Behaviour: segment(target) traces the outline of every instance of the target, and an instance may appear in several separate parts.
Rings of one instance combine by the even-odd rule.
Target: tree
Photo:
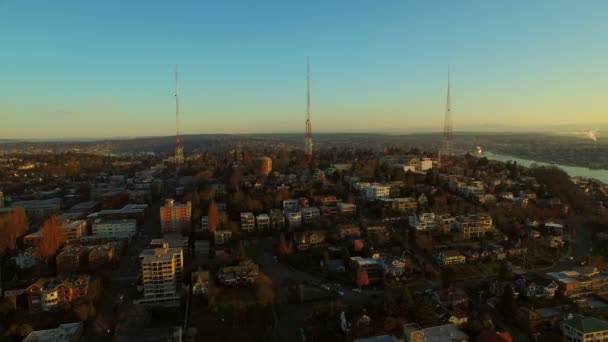
[[[245,248],[243,242],[240,240],[238,240],[236,248],[236,255],[238,260],[245,260],[247,257]]]
[[[279,238],[278,253],[281,255],[289,255],[293,253],[293,246],[291,241],[287,242],[285,238],[285,236],[283,232],[281,232]]]
[[[0,254],[6,249],[15,250],[17,240],[28,231],[29,223],[25,211],[21,206],[4,215],[0,216]]]
[[[209,231],[211,234],[215,233],[218,227],[219,227],[220,221],[219,211],[215,202],[215,200],[212,200],[209,206],[208,213],[208,223]]]
[[[95,307],[92,301],[85,301],[74,304],[73,309],[74,313],[78,319],[79,320],[84,322],[89,320],[90,319],[95,317],[96,313]]]
[[[63,221],[57,215],[53,215],[46,221],[41,229],[42,236],[40,240],[39,248],[41,257],[45,258],[49,258],[54,257],[60,247],[65,243],[66,239],[64,234],[63,225]]]
[[[436,322],[434,307],[430,299],[426,296],[421,296],[416,298],[414,302],[414,308],[413,313],[411,318],[422,327],[426,327],[430,326]]]
[[[28,324],[22,324],[17,327],[16,332],[18,336],[18,337],[23,338],[27,337],[30,333],[34,330],[32,326]]]
[[[268,305],[273,303],[274,299],[274,292],[272,279],[267,275],[263,273],[259,273],[255,280],[256,293],[257,303],[261,305]]]
[[[513,317],[517,312],[517,305],[515,301],[515,296],[513,288],[510,284],[506,284],[500,302],[500,309],[505,317]]]
[[[401,291],[399,301],[401,307],[401,311],[406,317],[410,317],[415,308],[414,307],[414,300],[410,291],[408,287],[406,286],[405,285]]]

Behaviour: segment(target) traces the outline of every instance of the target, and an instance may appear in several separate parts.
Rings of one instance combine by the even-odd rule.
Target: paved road
[[[265,239],[263,243],[266,252],[256,260],[262,266],[262,271],[269,275],[272,279],[276,295],[276,302],[275,309],[276,319],[273,331],[273,340],[276,342],[301,341],[300,328],[306,326],[305,322],[307,317],[312,313],[312,308],[316,303],[290,303],[288,299],[288,290],[285,284],[287,280],[298,282],[324,283],[328,284],[327,280],[315,276],[308,273],[296,270],[274,261],[273,255],[270,251],[274,250],[274,242],[270,239]],[[375,294],[381,297],[382,291],[363,290],[361,293],[353,291],[351,288],[342,287],[338,290],[344,292],[344,297],[339,297],[345,304],[354,305],[363,305],[373,300],[372,295]]]
[[[159,212],[160,204],[158,203],[149,207],[147,215],[142,225],[141,230],[131,242],[128,247],[127,253],[123,255],[117,268],[111,272],[110,280],[103,292],[102,297],[97,306],[97,316],[87,325],[83,340],[87,342],[108,341],[111,337],[117,324],[116,319],[120,312],[126,311],[131,305],[132,298],[130,298],[129,293],[135,286],[140,272],[138,264],[138,257],[142,249],[148,246],[152,238],[157,237],[160,233],[160,221]],[[120,294],[124,294],[124,300],[122,305],[116,306],[116,300]]]

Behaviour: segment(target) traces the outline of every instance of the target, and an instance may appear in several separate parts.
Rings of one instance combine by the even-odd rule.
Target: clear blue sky
[[[259,1],[59,1],[0,0],[0,138],[96,137],[174,134],[174,65],[180,67],[182,120],[184,133],[304,132],[306,76],[306,55],[311,59],[313,131],[403,132],[442,129],[447,69],[451,65],[454,130],[487,129],[503,125],[517,129],[555,125],[583,124],[591,126],[608,122],[608,1],[356,1]]]

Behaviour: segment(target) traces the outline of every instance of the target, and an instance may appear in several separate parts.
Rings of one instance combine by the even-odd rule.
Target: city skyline
[[[389,1],[380,6],[357,2],[307,5],[278,3],[220,5],[146,3],[145,8],[113,2],[90,4],[63,2],[36,4],[38,11],[31,11],[27,2],[7,1],[0,3],[0,39],[6,52],[0,70],[0,112],[4,121],[0,128],[1,138],[104,138],[126,136],[165,136],[175,134],[173,75],[175,64],[180,66],[180,100],[183,134],[244,133],[304,133],[306,105],[306,56],[311,60],[311,114],[314,133],[333,132],[408,133],[419,131],[442,131],[448,64],[451,70],[454,131],[527,130],[550,130],[550,126],[590,130],[608,125],[602,82],[608,75],[608,48],[593,38],[608,34],[608,22],[604,17],[608,4],[599,1],[576,4],[564,1],[512,2],[500,5],[481,2],[427,4]]]

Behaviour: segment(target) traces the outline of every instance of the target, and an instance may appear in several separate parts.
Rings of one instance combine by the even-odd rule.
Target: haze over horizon
[[[304,132],[306,88],[306,55],[311,58],[312,132],[341,132],[408,133],[438,131],[443,127],[448,64],[451,74],[454,131],[548,131],[601,129],[608,126],[605,80],[608,76],[608,46],[595,38],[608,36],[608,1],[571,2],[567,1],[457,2],[382,2],[382,6],[364,1],[347,1],[297,3],[276,1],[221,4],[107,1],[96,4],[66,1],[44,2],[0,1],[0,40],[4,57],[0,69],[0,137],[17,139],[98,138],[172,135],[175,131],[174,70],[176,63],[180,69],[180,104],[184,134]]]

